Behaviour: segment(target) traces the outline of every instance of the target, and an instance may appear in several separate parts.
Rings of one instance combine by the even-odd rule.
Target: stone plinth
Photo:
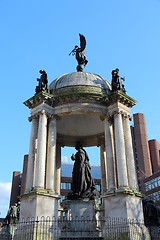
[[[91,220],[92,220],[95,215],[94,202],[94,200],[82,199],[80,200],[69,200],[65,201],[65,207],[68,209],[69,213],[69,217],[73,218],[71,219],[76,219],[76,218],[80,219],[82,217],[87,218]]]
[[[144,220],[143,213],[142,205],[142,201],[141,198],[133,195],[117,193],[113,194],[109,194],[107,195],[102,199],[104,199],[105,217],[115,218],[132,219],[136,219],[142,221]]]
[[[118,240],[119,239],[123,238],[133,240],[137,239],[138,240],[150,240],[150,236],[148,230],[145,226],[144,224],[144,220],[142,202],[141,198],[138,196],[131,191],[128,194],[124,192],[120,192],[116,191],[118,192],[110,193],[103,197],[104,206],[105,210],[105,223],[103,227],[103,236],[105,236],[104,240],[108,240],[112,239],[112,237],[116,235]],[[138,191],[137,194],[138,195]]]
[[[24,194],[21,198],[20,218],[20,219],[35,218],[33,219],[44,217],[53,217],[58,216],[58,201],[59,197],[58,195],[43,189],[34,189],[34,190],[29,192],[28,194]]]
[[[63,221],[63,226],[60,227],[61,231],[61,236],[70,237],[97,237],[99,236],[98,225],[99,224],[96,206],[96,200],[92,200],[85,199],[81,200],[66,200],[63,202],[64,206],[64,209],[66,213],[66,222]],[[67,231],[64,230],[67,229]]]

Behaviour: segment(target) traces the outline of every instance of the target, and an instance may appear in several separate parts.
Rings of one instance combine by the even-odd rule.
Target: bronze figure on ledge
[[[119,74],[119,70],[117,67],[116,69],[112,71],[112,81],[111,83],[112,87],[112,91],[115,91],[120,90],[124,92],[125,94],[126,92],[124,85],[125,78],[120,77]]]
[[[36,86],[36,91],[35,89],[36,94],[40,92],[44,91],[48,92],[49,91],[48,86],[48,79],[46,71],[42,70],[40,70],[39,73],[41,74],[40,78],[37,78],[38,84],[38,86]]]

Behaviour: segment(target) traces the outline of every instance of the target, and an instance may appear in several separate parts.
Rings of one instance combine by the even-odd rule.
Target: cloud
[[[11,182],[5,182],[7,183],[1,182],[0,183],[0,193],[1,193],[0,197],[0,201],[5,201],[9,199],[11,190]]]
[[[62,163],[68,163],[69,162],[68,157],[69,156],[62,156],[61,159]]]
[[[0,217],[5,217],[9,206],[10,195],[11,191],[11,182],[0,182]]]

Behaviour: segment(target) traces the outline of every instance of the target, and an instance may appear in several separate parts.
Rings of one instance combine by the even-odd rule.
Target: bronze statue
[[[40,92],[44,91],[48,92],[48,81],[47,74],[44,70],[40,70],[39,73],[41,74],[40,78],[37,78],[38,83],[39,82],[38,86],[36,86],[36,91],[35,89],[36,93],[36,94]]]
[[[74,162],[74,165],[72,175],[72,181],[71,190],[73,191],[68,194],[68,199],[72,199],[74,200],[84,198],[94,199],[99,197],[99,193],[96,189],[94,181],[91,175],[91,168],[89,162],[89,158],[87,153],[84,149],[80,143],[81,142],[76,142],[75,148],[77,151],[75,155],[74,153],[71,157],[71,158]]]
[[[7,215],[5,219],[6,224],[8,225],[13,223],[13,224],[17,223],[18,219],[19,221],[20,207],[20,202],[16,203],[9,208]]]
[[[80,40],[80,47],[79,47],[76,45],[74,49],[71,51],[69,55],[73,54],[72,55],[74,56],[74,54],[78,63],[77,70],[78,71],[83,71],[83,69],[86,65],[88,62],[88,60],[87,60],[85,55],[86,41],[85,37],[81,34],[79,34]]]
[[[124,85],[125,78],[120,77],[119,74],[119,70],[117,67],[116,69],[112,71],[112,84],[111,82],[112,87],[112,91],[115,91],[120,90],[124,92],[125,94],[126,92]]]
[[[148,198],[144,198],[142,202],[143,202],[143,208],[144,218],[144,222],[147,227],[156,226],[160,226],[160,207],[156,205],[152,199]]]

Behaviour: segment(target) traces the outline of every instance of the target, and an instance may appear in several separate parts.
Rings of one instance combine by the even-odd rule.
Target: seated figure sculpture
[[[73,190],[69,193],[67,198],[75,200],[76,199],[80,199],[85,198],[94,199],[99,197],[99,193],[96,189],[94,180],[91,175],[91,168],[89,162],[88,154],[87,153],[84,149],[80,143],[81,142],[76,142],[75,148],[77,151],[75,155],[74,153],[71,157],[71,158],[74,162],[73,170],[72,175],[72,181],[71,190]]]
[[[125,93],[126,93],[125,87],[124,86],[124,82],[125,78],[120,77],[119,74],[119,70],[117,67],[116,69],[112,71],[112,79],[111,86],[112,84],[112,89],[113,93],[115,91],[120,90]]]
[[[36,94],[38,94],[38,93],[43,91],[48,92],[49,91],[48,88],[48,79],[46,71],[42,70],[40,70],[39,73],[41,74],[40,78],[37,78],[38,83],[38,87],[37,85],[35,90]]]

